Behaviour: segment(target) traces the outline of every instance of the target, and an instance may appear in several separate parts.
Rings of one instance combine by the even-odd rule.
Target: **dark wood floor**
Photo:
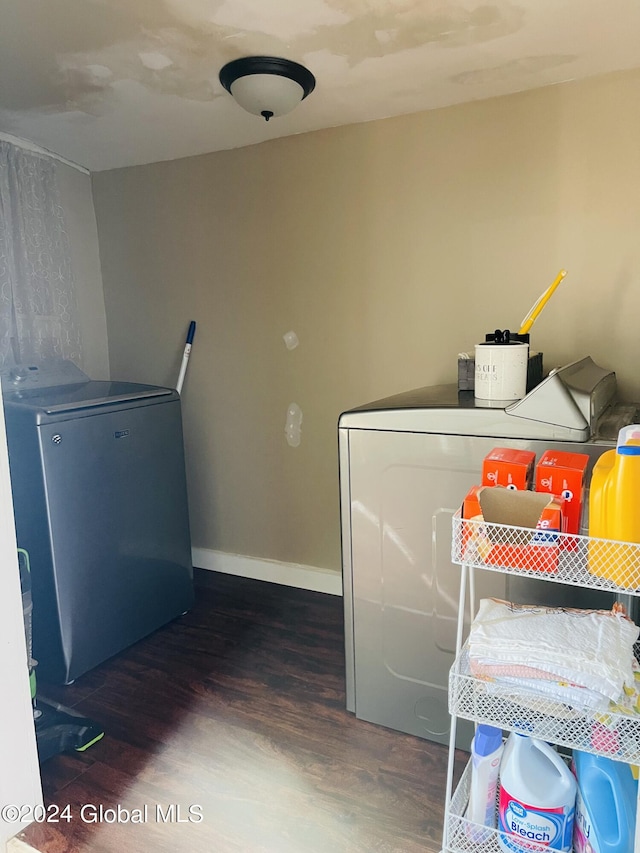
[[[446,748],[361,721],[345,710],[342,601],[337,597],[211,573],[197,572],[197,601],[193,611],[66,687],[49,690],[50,696],[99,721],[106,731],[105,738],[84,753],[55,756],[41,767],[45,804],[70,805],[71,821],[31,826],[19,836],[43,853],[165,853],[407,853],[439,850],[442,828]],[[103,809],[147,809],[145,824],[86,822],[79,817],[83,804],[85,818]],[[156,810],[158,803],[166,816],[172,803],[174,822],[163,823]],[[189,822],[189,806],[199,807]]]

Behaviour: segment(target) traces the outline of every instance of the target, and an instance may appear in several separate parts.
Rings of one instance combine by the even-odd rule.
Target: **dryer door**
[[[497,444],[495,439],[485,438],[349,429],[349,485],[350,553],[345,555],[345,603],[352,599],[352,611],[344,616],[352,631],[353,677],[356,716],[366,720],[443,743],[448,742],[449,720],[447,701],[448,672],[454,658],[460,567],[451,563],[451,518],[470,486],[477,482],[484,456]],[[505,575],[486,572],[476,572],[477,596],[505,597]],[[458,727],[461,746],[468,747],[472,732],[465,724]]]

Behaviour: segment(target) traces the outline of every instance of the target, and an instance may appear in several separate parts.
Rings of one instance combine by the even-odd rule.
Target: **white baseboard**
[[[192,552],[193,565],[198,568],[319,592],[342,596],[342,578],[340,573],[330,570],[239,555],[193,547]]]

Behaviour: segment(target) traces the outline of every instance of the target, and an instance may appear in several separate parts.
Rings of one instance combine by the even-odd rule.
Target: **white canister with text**
[[[474,396],[479,399],[493,401],[515,401],[523,398],[526,393],[529,344],[520,342],[498,343],[480,343],[475,346],[475,367]]]

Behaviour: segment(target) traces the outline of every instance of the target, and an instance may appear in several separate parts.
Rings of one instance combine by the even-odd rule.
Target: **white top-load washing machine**
[[[180,399],[174,389],[125,382],[93,381],[70,361],[51,360],[41,363],[0,369],[18,545],[29,552],[33,595],[33,651],[39,663],[38,678],[66,684],[192,607],[194,594]]]
[[[447,679],[453,661],[460,570],[450,562],[452,518],[470,487],[480,481],[483,458],[496,446],[533,450],[538,457],[551,446],[590,455],[589,475],[599,455],[614,445],[620,427],[638,421],[638,406],[618,402],[615,375],[585,358],[552,373],[522,399],[509,405],[476,400],[472,392],[458,392],[456,385],[430,386],[371,403],[342,414],[338,424],[346,658],[347,708],[362,719],[443,743],[448,741]],[[608,594],[483,571],[476,578],[476,598],[492,596],[524,602],[609,607],[614,599]],[[468,749],[472,732],[465,724],[458,726],[458,745]]]

